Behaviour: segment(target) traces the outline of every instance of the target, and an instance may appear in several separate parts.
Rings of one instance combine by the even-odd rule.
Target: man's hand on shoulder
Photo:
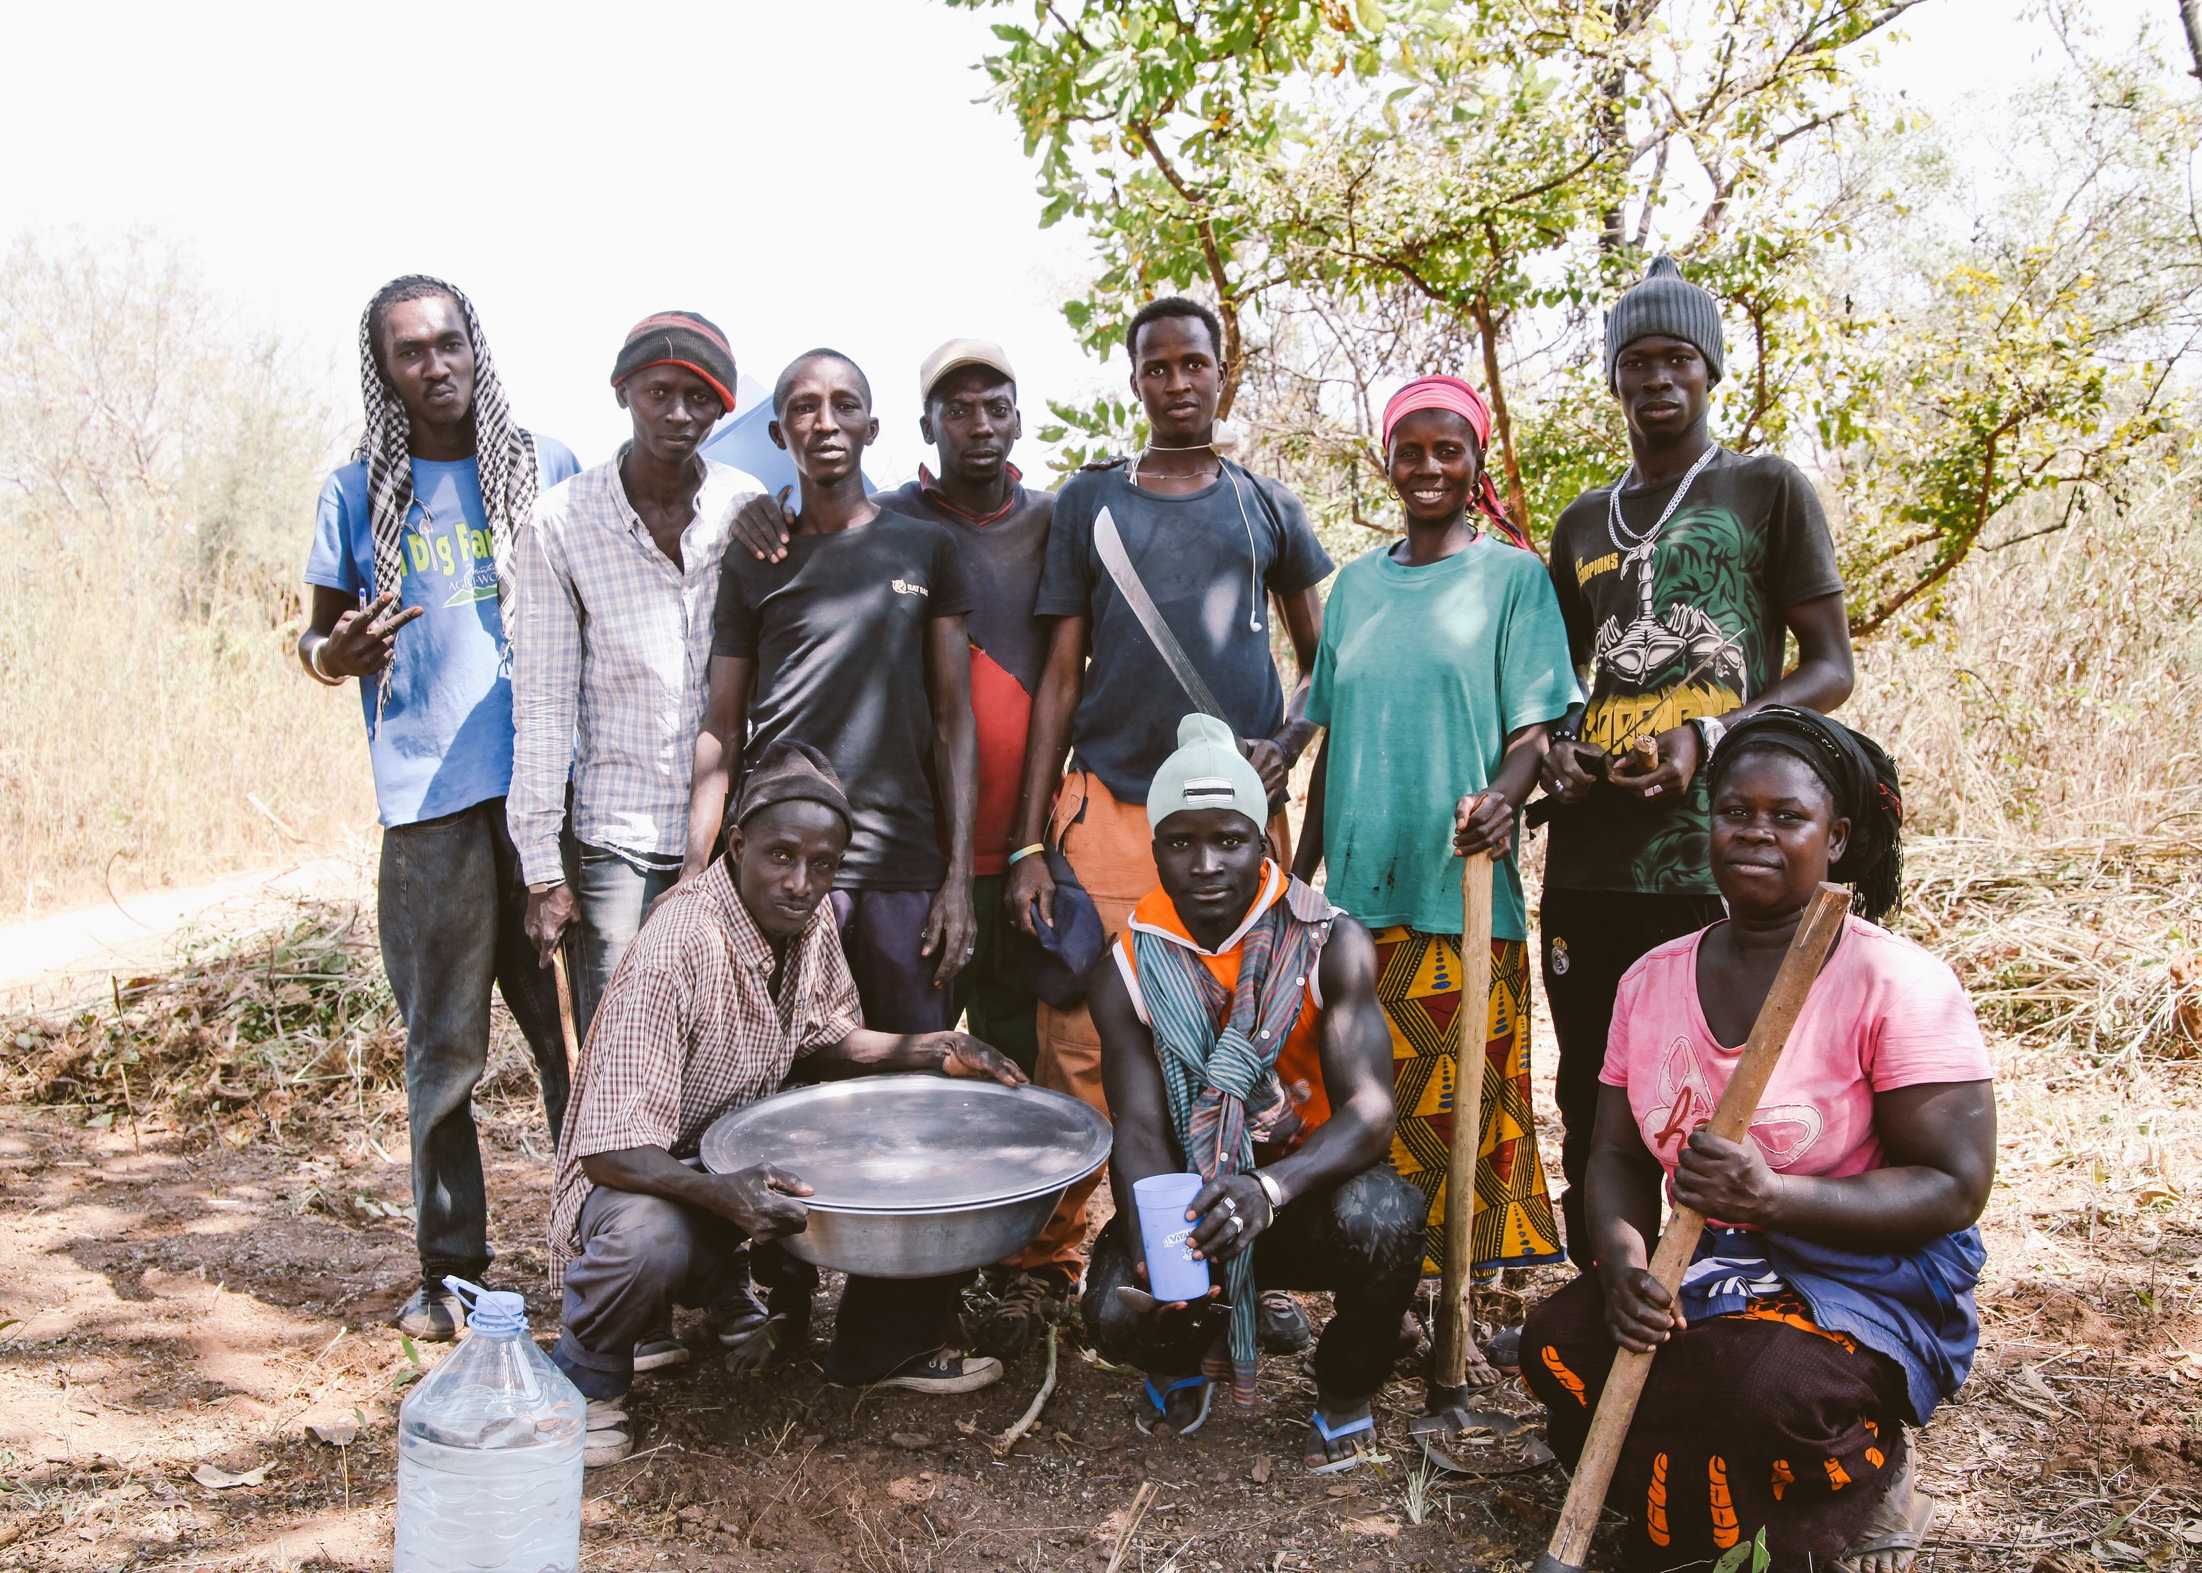
[[[997,1050],[966,1033],[952,1030],[923,1035],[923,1044],[939,1056],[938,1068],[950,1077],[990,1079],[1011,1087],[1023,1086],[1029,1079],[1016,1064]]]
[[[708,1176],[707,1204],[754,1240],[764,1240],[803,1232],[807,1226],[807,1208],[800,1198],[813,1195],[813,1188],[794,1172],[768,1162],[732,1174]]]
[[[734,544],[760,561],[777,562],[786,556],[788,543],[796,524],[797,513],[784,506],[792,489],[784,487],[778,497],[761,493],[749,500],[736,514],[732,529]]]

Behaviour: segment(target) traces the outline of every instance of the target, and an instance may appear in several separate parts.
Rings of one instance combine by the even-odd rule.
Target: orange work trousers
[[[1111,944],[1124,929],[1134,906],[1159,885],[1145,805],[1121,802],[1091,771],[1071,770],[1064,776],[1050,820],[1049,841],[1063,852],[1095,906]],[[1108,1111],[1102,1083],[1100,1042],[1085,1004],[1061,1010],[1042,1000],[1037,1005],[1039,1050],[1035,1079],[1039,1085],[1076,1096],[1107,1117]],[[1070,1186],[1041,1235],[1001,1265],[1028,1270],[1054,1269],[1081,1281],[1087,1244],[1089,1199],[1107,1172],[1104,1168]],[[1285,869],[1291,866],[1290,830],[1281,812],[1268,825],[1269,854]]]

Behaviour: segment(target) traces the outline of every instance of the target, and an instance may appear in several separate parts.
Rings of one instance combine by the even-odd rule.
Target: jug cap
[[[468,1301],[468,1326],[470,1331],[493,1338],[513,1337],[524,1334],[528,1326],[524,1296],[508,1291],[491,1291],[448,1274],[443,1281]]]

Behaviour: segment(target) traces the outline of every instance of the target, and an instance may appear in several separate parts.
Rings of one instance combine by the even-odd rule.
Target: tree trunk
[[[2193,76],[2202,81],[2202,0],[2179,0],[2179,8],[2186,36],[2194,63]]]
[[[1478,296],[1473,311],[1482,345],[1486,379],[1494,420],[1494,435],[1501,453],[1506,481],[1506,510],[1526,537],[1530,533],[1529,512],[1519,457],[1516,450],[1497,348],[1497,327],[1488,298]]]

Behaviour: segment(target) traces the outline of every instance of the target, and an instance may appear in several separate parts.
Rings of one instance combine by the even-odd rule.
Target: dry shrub
[[[403,1032],[380,962],[371,916],[350,904],[302,902],[294,915],[276,925],[187,947],[168,972],[114,982],[110,1004],[87,1008],[68,1018],[26,1017],[0,1024],[0,1086],[13,1099],[78,1106],[94,1127],[163,1114],[179,1124],[242,1114],[280,1126],[287,1114],[334,1106],[360,1111],[403,1091]]]
[[[2117,509],[2071,510],[2031,522],[2046,533],[1976,556],[1955,572],[1935,614],[1862,646],[1858,694],[1845,717],[1887,743],[1901,764],[1909,825],[1905,927],[1958,971],[1987,1022],[2030,1049],[2065,1048],[2096,1059],[2138,1053],[2191,1056],[2202,1052],[2202,758],[2196,730],[2202,692],[2202,474],[2190,467]]]

